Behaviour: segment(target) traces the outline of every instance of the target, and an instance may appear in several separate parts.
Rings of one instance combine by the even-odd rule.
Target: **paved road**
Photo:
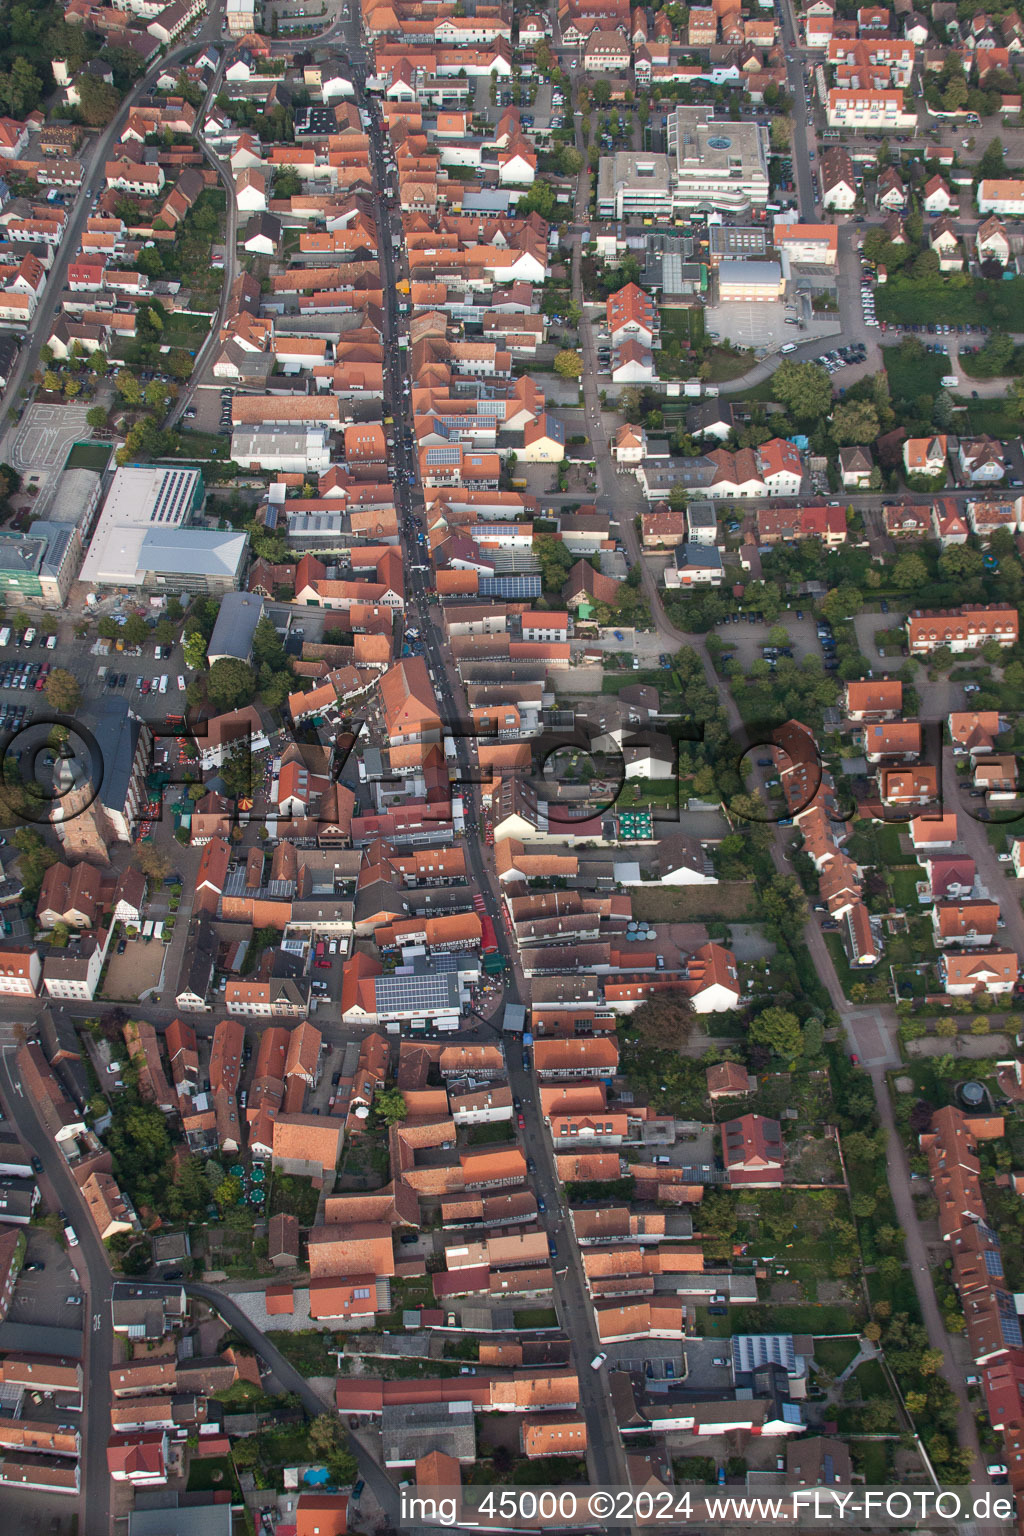
[[[285,1391],[293,1392],[299,1397],[306,1412],[312,1417],[333,1409],[333,1402],[326,1403],[312,1387],[309,1382],[280,1352],[222,1288],[198,1283],[185,1283],[186,1292],[209,1303],[229,1326],[245,1339]],[[151,1290],[162,1293],[165,1288],[156,1284]]]
[[[958,1441],[973,1451],[976,1480],[984,1480],[976,1424],[968,1404],[962,1376],[950,1359],[950,1341],[942,1325],[932,1283],[925,1242],[913,1209],[906,1158],[895,1132],[885,1070],[900,1062],[896,1042],[897,1018],[893,1006],[854,1007],[845,999],[817,920],[808,920],[803,938],[841,1020],[850,1050],[858,1054],[869,1072],[881,1124],[886,1128],[889,1140],[887,1162],[893,1194],[907,1238],[908,1258],[931,1345],[944,1351],[944,1375],[958,1399]],[[641,560],[640,539],[633,525],[635,512],[647,506],[633,477],[619,475],[611,458],[598,396],[596,358],[592,326],[586,319],[580,331],[584,362],[582,380],[587,430],[593,445],[598,477],[597,508],[609,513],[633,563]],[[714,689],[733,730],[741,723],[733,697],[713,668],[702,637],[679,632],[666,618],[660,590],[647,564],[643,562],[643,589],[649,601],[654,625],[665,650],[687,649],[700,656],[707,680]],[[793,873],[788,858],[788,829],[776,828],[773,855],[779,872]],[[574,300],[582,305],[581,245],[574,241],[572,268]],[[576,209],[578,219],[586,199],[585,176],[581,176]],[[975,842],[984,841],[984,828],[973,822]],[[583,149],[579,117],[575,118],[577,147]],[[1024,946],[1024,917],[1016,911],[1022,926],[1021,941]],[[872,497],[866,500],[879,507],[882,498]],[[989,848],[992,867],[1001,869]]]
[[[31,378],[38,364],[41,348],[48,340],[69,263],[79,248],[85,224],[92,211],[94,195],[105,186],[104,166],[110,149],[118,144],[129,112],[139,96],[151,90],[159,74],[175,63],[182,62],[208,44],[219,42],[224,0],[214,0],[202,29],[196,38],[189,38],[157,59],[139,80],[125,99],[116,117],[90,144],[83,154],[84,178],[27,337],[2,398],[9,407],[16,408],[22,388]]]
[[[24,1091],[14,1064],[14,1049],[4,1046],[0,1068],[0,1092],[8,1115],[28,1149],[42,1160],[44,1173],[80,1239],[72,1257],[83,1289],[83,1343],[84,1401],[87,1406],[80,1419],[83,1443],[81,1491],[78,1501],[79,1529],[83,1536],[109,1536],[111,1516],[110,1482],[106,1459],[106,1447],[110,1426],[111,1395],[108,1376],[113,1363],[114,1338],[110,1304],[112,1279],[109,1261],[80,1192],[61,1153],[44,1126],[33,1101]]]

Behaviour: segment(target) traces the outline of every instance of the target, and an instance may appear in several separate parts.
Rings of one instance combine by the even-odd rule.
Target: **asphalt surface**
[[[83,1291],[83,1359],[85,1411],[78,1417],[82,1433],[81,1490],[78,1500],[79,1531],[85,1536],[109,1536],[111,1515],[111,1486],[105,1457],[110,1425],[111,1396],[108,1376],[113,1363],[114,1335],[110,1307],[112,1278],[109,1262],[84,1200],[64,1158],[47,1131],[31,1097],[24,1090],[14,1066],[13,1048],[4,1044],[0,1069],[0,1090],[6,1113],[29,1151],[39,1157],[44,1167],[41,1179],[47,1182],[58,1207],[64,1209],[80,1241],[71,1251]]]
[[[94,198],[105,186],[104,166],[110,150],[118,144],[129,113],[139,96],[150,91],[159,75],[172,64],[181,62],[210,44],[220,44],[223,0],[216,0],[209,10],[206,21],[196,37],[190,37],[157,58],[124,99],[118,113],[106,129],[88,143],[82,154],[84,177],[28,333],[2,398],[8,407],[14,408],[26,381],[30,380],[39,363],[41,349],[48,341],[69,264],[79,249],[84,226],[93,209]]]

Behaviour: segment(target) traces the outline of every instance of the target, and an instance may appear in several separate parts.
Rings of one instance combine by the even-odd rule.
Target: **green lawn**
[[[971,432],[1003,438],[1018,435],[1020,423],[1019,419],[1005,401],[1000,399],[982,399],[968,401],[967,408]]]
[[[853,1388],[860,1399],[867,1400],[873,1397],[889,1395],[889,1386],[882,1368],[877,1360],[869,1360],[862,1363],[848,1380],[846,1385]]]
[[[193,1456],[190,1461],[187,1487],[189,1492],[231,1489],[235,1497],[240,1497],[233,1463],[230,1457],[220,1457],[198,1458]]]
[[[274,1173],[271,1177],[271,1185],[269,1215],[288,1213],[295,1215],[301,1227],[310,1227],[315,1219],[319,1198],[319,1192],[310,1180],[297,1176]]]
[[[516,1329],[538,1329],[549,1328],[557,1326],[557,1314],[554,1308],[542,1308],[522,1309],[514,1311],[514,1325]]]
[[[756,360],[752,350],[736,351],[712,346],[704,356],[709,368],[709,381],[715,383],[727,383],[741,377],[755,365]]]
[[[859,1347],[857,1339],[851,1338],[816,1338],[814,1344],[814,1359],[820,1367],[836,1377],[848,1366],[855,1357]]]
[[[74,469],[88,469],[101,473],[105,472],[112,451],[109,445],[98,443],[77,443],[72,447],[64,466],[65,470]]]
[[[883,349],[884,362],[889,381],[890,393],[893,399],[912,401],[920,394],[936,395],[940,387],[940,380],[949,369],[949,359],[937,354],[921,351],[920,355],[915,356],[917,348],[890,346]],[[879,289],[879,300],[884,290]]]
[[[866,1486],[882,1486],[889,1482],[890,1460],[890,1442],[865,1439],[855,1439],[849,1444],[854,1465],[863,1476]]]
[[[898,273],[876,289],[876,307],[879,320],[888,322],[929,324],[940,315],[945,323],[987,324],[994,329],[1024,332],[1024,279],[1016,278],[1008,282],[964,279],[962,274],[952,274],[944,279],[937,277],[924,282]]]
[[[336,1362],[334,1354],[329,1352],[329,1346],[333,1345],[333,1335],[313,1330],[295,1332],[279,1330],[266,1333],[266,1337],[305,1377],[336,1374]]]
[[[733,1331],[740,1333],[763,1331],[767,1328],[782,1332],[809,1333],[815,1336],[833,1333],[846,1333],[859,1326],[859,1308],[853,1305],[830,1304],[822,1305],[766,1305],[730,1308],[733,1319]]]
[[[663,308],[659,310],[663,345],[671,339],[676,339],[682,344],[688,342],[692,346],[698,346],[703,342],[705,333],[704,318],[704,311],[698,307],[688,308]]]
[[[920,909],[915,888],[922,874],[919,867],[893,869],[887,873],[895,904],[904,908],[909,912],[915,912]]]
[[[835,932],[824,933],[824,938],[835,968],[837,976],[845,996],[849,999],[851,987],[858,981],[865,978],[850,967],[839,933]],[[866,974],[871,975],[870,968]]]

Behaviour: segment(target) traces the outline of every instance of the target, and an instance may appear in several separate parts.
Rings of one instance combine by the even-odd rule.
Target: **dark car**
[[[537,1194],[537,1207],[540,1212],[546,1212],[546,1202],[543,1195]]]
[[[530,1173],[536,1173],[536,1167],[535,1160],[531,1157],[527,1157],[526,1161],[527,1171]]]
[[[418,1233],[412,1232],[402,1233],[400,1237],[400,1243],[404,1245],[411,1245],[418,1241]]]
[[[178,1281],[184,1279],[184,1272],[180,1269],[173,1269],[166,1272],[163,1276],[163,1280],[167,1282]]]
[[[365,1485],[365,1481],[361,1478],[356,1481],[352,1488],[351,1495],[351,1500],[358,1500],[364,1489]]]
[[[26,1273],[41,1272],[45,1270],[45,1262],[36,1261],[23,1266],[21,1272]]]
[[[34,1171],[38,1173],[43,1171],[43,1165],[41,1159],[37,1156],[33,1155],[31,1158],[31,1165]]]

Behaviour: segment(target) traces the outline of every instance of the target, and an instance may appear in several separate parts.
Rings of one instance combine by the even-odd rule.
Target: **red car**
[[[520,1112],[517,1117],[517,1124],[520,1129],[524,1129],[526,1124],[525,1120],[524,1115]]]
[[[315,961],[316,968],[323,969],[331,969],[331,961],[325,959]]]
[[[860,1066],[860,1059],[858,1054],[854,1053],[850,1053],[849,1059],[851,1064],[855,1066]]]

